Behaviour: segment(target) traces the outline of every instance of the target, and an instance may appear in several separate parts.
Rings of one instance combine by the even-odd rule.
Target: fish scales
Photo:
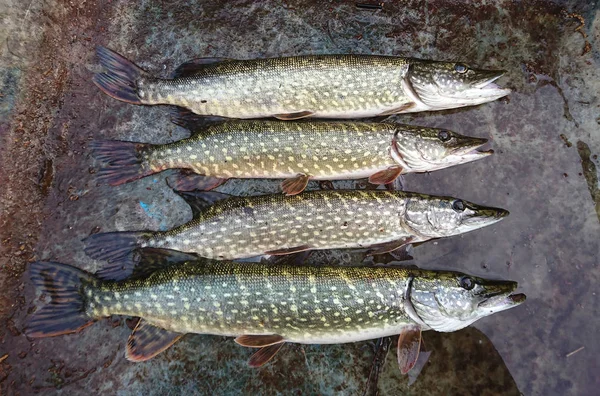
[[[198,130],[198,117],[187,112],[178,114],[177,122],[195,132],[190,138],[162,145],[117,141],[94,141],[89,144],[95,157],[105,164],[98,172],[99,179],[113,185],[119,185],[169,169],[186,169],[170,177],[174,189],[180,182],[183,190],[197,189],[208,190],[212,182],[222,182],[230,178],[266,178],[285,179],[281,188],[288,195],[299,194],[310,180],[330,180],[368,178],[372,184],[388,184],[401,174],[432,171],[477,160],[491,154],[492,150],[484,151],[478,150],[488,139],[464,136],[449,130],[388,123],[289,121],[265,121],[241,120],[216,123]],[[207,177],[198,177],[190,174],[189,170]]]
[[[414,323],[404,311],[403,304],[404,292],[407,288],[409,271],[401,268],[351,267],[326,267],[242,264],[206,261],[173,266],[157,272],[146,279],[90,284],[85,289],[88,302],[86,309],[92,318],[116,314],[138,316],[157,326],[179,333],[206,333],[229,336],[248,334],[279,334],[289,341],[303,343],[334,343],[355,341],[396,334],[407,324]]]
[[[249,60],[215,59],[200,59],[180,65],[171,80],[154,78],[118,53],[100,46],[97,53],[105,72],[95,74],[94,83],[105,93],[119,100],[135,104],[170,104],[184,107],[198,114],[237,118],[254,118],[275,117],[287,120],[308,117],[333,118],[359,118],[410,112],[440,110],[475,105],[495,100],[510,93],[509,89],[498,88],[494,83],[505,71],[474,69],[462,63],[444,62],[376,55],[323,55]]]
[[[314,117],[343,118],[351,111],[356,117],[380,114],[411,101],[402,88],[402,81],[408,68],[408,62],[402,58],[379,56],[342,55],[326,55],[237,61],[233,60],[204,66],[192,76],[173,80],[141,79],[138,84],[140,96],[146,104],[170,104],[186,107],[199,114],[209,114],[235,118],[254,118],[305,111],[312,111]]]
[[[25,332],[30,337],[46,337],[77,332],[102,317],[118,314],[141,317],[127,343],[126,357],[134,362],[148,360],[166,349],[186,333],[194,333],[235,336],[238,345],[262,348],[250,358],[249,365],[257,367],[269,361],[285,342],[312,343],[345,343],[399,334],[399,364],[403,373],[409,371],[418,357],[420,334],[425,330],[448,332],[461,329],[481,318],[516,306],[525,301],[526,295],[511,293],[517,288],[517,282],[482,279],[455,272],[417,270],[398,267],[300,266],[284,264],[217,262],[171,251],[168,255],[155,253],[145,256],[146,269],[138,272],[131,278],[118,282],[87,273],[72,266],[54,262],[35,262],[30,265],[31,280],[51,301],[30,316]]]
[[[420,200],[421,195],[399,192],[341,191],[310,191],[294,197],[275,195],[246,198],[233,198],[217,202],[189,223],[165,232],[156,232],[142,243],[142,247],[165,248],[197,253],[203,257],[225,259],[257,256],[273,250],[290,249],[302,246],[309,246],[313,249],[359,248],[415,236],[414,232],[401,222],[408,200]]]
[[[394,133],[402,128],[392,124],[314,122],[245,121],[241,122],[228,122],[213,126],[189,139],[162,146],[151,147],[144,153],[143,163],[154,172],[169,168],[187,168],[204,175],[226,178],[259,178],[263,177],[280,178],[294,177],[300,174],[306,174],[317,180],[366,177],[380,170],[397,165],[390,153]]]
[[[237,259],[268,255],[279,255],[311,250],[327,249],[366,248],[370,254],[379,254],[396,250],[407,244],[466,233],[495,223],[508,216],[509,212],[503,209],[483,206],[451,197],[436,196],[400,191],[370,190],[318,190],[292,196],[278,194],[247,197],[233,197],[214,192],[180,193],[194,211],[194,218],[187,223],[167,231],[131,231],[94,234],[84,240],[86,254],[96,259],[108,260],[109,264],[102,270],[104,277],[116,280],[125,278],[136,266],[135,252],[143,248],[166,249],[196,254],[203,257],[217,259]]]

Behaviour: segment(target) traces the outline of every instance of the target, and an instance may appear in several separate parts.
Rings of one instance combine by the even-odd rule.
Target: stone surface
[[[28,314],[35,306],[36,294],[24,272],[26,263],[40,258],[61,261],[92,271],[103,265],[83,255],[81,239],[98,230],[166,229],[191,219],[191,211],[164,184],[168,172],[117,188],[97,185],[87,143],[92,139],[107,138],[160,143],[186,137],[186,131],[169,123],[167,108],[133,106],[110,99],[92,86],[91,76],[98,68],[93,49],[100,44],[113,48],[156,75],[166,76],[180,63],[199,56],[241,58],[334,53],[383,54],[460,61],[509,71],[499,84],[515,89],[509,99],[469,109],[394,117],[400,122],[449,128],[465,134],[491,138],[496,155],[479,162],[423,175],[409,175],[403,179],[404,189],[455,196],[511,210],[511,216],[493,227],[416,247],[412,264],[431,269],[457,269],[477,275],[517,280],[529,299],[523,306],[476,322],[475,327],[452,334],[424,334],[425,346],[432,354],[414,384],[408,388],[408,379],[399,375],[392,347],[375,388],[382,394],[597,394],[600,347],[598,342],[600,229],[598,179],[600,140],[599,62],[600,14],[596,1],[483,1],[473,5],[451,0],[386,2],[382,11],[360,10],[350,1],[130,1],[26,2],[7,0],[0,4],[0,202],[0,394],[107,392],[161,394],[168,393],[361,394],[371,370],[375,341],[341,345],[287,345],[271,364],[256,371],[245,366],[251,352],[222,337],[190,335],[153,360],[135,365],[122,357],[129,329],[124,318],[104,319],[79,334],[31,341],[21,334]],[[226,193],[255,194],[278,191],[276,181],[233,181],[222,187]],[[317,261],[361,258],[355,254],[328,252],[310,258]]]

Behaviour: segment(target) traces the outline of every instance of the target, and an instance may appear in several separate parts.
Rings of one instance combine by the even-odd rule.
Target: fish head
[[[449,197],[436,197],[420,195],[416,195],[407,199],[403,222],[406,225],[424,240],[461,234],[494,224],[508,216],[509,212],[501,208],[487,207],[479,205],[460,199]]]
[[[485,70],[473,68],[463,63],[439,62],[420,60],[414,60],[409,67],[406,77],[403,83],[409,95],[414,96],[415,102],[425,106],[415,106],[420,110],[439,110],[471,106],[493,101],[509,94],[512,90],[498,87],[494,82],[504,74],[504,70]]]
[[[509,281],[488,280],[459,273],[451,272],[441,273],[427,273],[422,276],[415,276],[412,281],[409,296],[413,314],[417,315],[417,319],[436,331],[447,332],[459,330],[486,316],[518,306],[525,301],[526,295],[512,293],[518,286],[517,282]]]
[[[392,150],[392,156],[400,166],[404,167],[404,172],[423,172],[436,170],[470,162],[483,158],[492,154],[493,150],[483,151],[478,150],[489,141],[483,138],[468,137],[446,129],[401,126],[397,129],[394,135]]]

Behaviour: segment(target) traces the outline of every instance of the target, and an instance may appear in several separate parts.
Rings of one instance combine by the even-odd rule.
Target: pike
[[[106,164],[99,172],[99,179],[113,185],[118,185],[168,169],[185,169],[208,177],[180,173],[169,178],[169,185],[179,190],[210,190],[230,178],[263,178],[284,179],[282,189],[288,196],[303,192],[309,180],[332,180],[366,178],[373,184],[390,184],[401,174],[416,172],[427,172],[473,161],[489,155],[493,152],[476,150],[486,143],[487,139],[469,137],[447,130],[386,123],[264,121],[242,120],[214,124],[198,131],[191,137],[174,143],[159,145],[117,141],[97,141],[90,143],[94,156]],[[195,131],[198,126],[190,112],[179,116],[177,122]]]
[[[510,89],[499,88],[494,82],[503,75],[505,71],[475,69],[463,63],[443,62],[387,56],[365,55],[322,55],[246,60],[219,58],[200,58],[183,64],[174,73],[171,79],[154,78],[119,54],[104,47],[98,47],[97,55],[105,71],[95,75],[93,81],[103,92],[116,99],[137,105],[174,105],[186,108],[197,114],[241,119],[273,117],[283,120],[292,120],[308,117],[331,118],[363,118],[413,112],[442,110],[476,105],[492,101],[510,94]]]
[[[135,265],[133,253],[145,248],[154,248],[176,250],[218,260],[229,260],[269,255],[282,255],[320,249],[367,249],[369,254],[381,254],[398,249],[408,244],[460,234],[496,223],[509,214],[503,209],[480,206],[460,199],[397,191],[368,190],[321,190],[290,196],[277,194],[248,197],[235,197],[215,192],[178,192],[190,205],[195,216],[192,221],[167,231],[137,231],[94,234],[84,239],[86,254],[95,259],[108,260],[109,264],[103,271],[104,276],[119,280],[124,274],[131,273]]]
[[[235,342],[242,346],[259,349],[250,359],[249,366],[257,367],[267,363],[286,342],[308,344],[333,344],[355,342],[398,334],[398,361],[402,372],[407,374],[418,358],[422,330],[449,332],[459,330],[486,316],[514,307],[525,301],[525,294],[511,294],[517,288],[517,282],[488,280],[454,272],[428,271],[396,267],[298,266],[188,259],[177,252],[181,261],[173,264],[167,260],[157,260],[151,270],[123,281],[103,280],[69,265],[50,262],[37,262],[30,265],[32,283],[50,298],[50,302],[32,315],[26,329],[28,337],[48,337],[76,332],[102,317],[113,315],[125,315],[142,317],[127,341],[126,358],[132,361],[146,361],[168,348],[185,334],[192,333],[236,337]]]

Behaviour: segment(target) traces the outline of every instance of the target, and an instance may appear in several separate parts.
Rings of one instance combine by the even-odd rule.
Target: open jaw
[[[466,145],[464,147],[460,147],[454,150],[450,155],[455,158],[459,158],[461,163],[465,163],[477,160],[484,157],[488,156],[494,153],[492,149],[484,150],[480,149],[488,143],[487,139],[481,139],[480,144],[476,144]]]
[[[464,92],[467,93],[466,97],[483,98],[487,98],[489,100],[494,100],[510,94],[511,90],[507,88],[502,88],[494,82],[501,77],[504,73],[504,71],[496,73],[496,75],[474,86],[475,87]]]
[[[491,296],[485,300],[479,303],[478,307],[484,309],[488,309],[493,312],[497,312],[512,308],[523,303],[526,299],[526,295],[521,293],[513,294],[511,290],[511,292],[500,293],[496,295]]]

